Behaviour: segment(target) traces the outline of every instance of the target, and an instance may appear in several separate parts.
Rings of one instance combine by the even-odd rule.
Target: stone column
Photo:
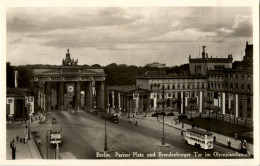
[[[57,94],[58,97],[57,101],[58,103],[58,110],[63,110],[64,108],[64,82],[59,82],[58,85],[58,91],[57,89],[58,95]]]
[[[97,82],[97,95],[96,99],[97,107],[98,108],[104,109],[105,108],[104,105],[104,99],[105,95],[104,97],[105,89],[104,90],[105,86],[105,85],[104,81],[99,81],[101,82]]]
[[[34,112],[35,114],[38,110],[38,82],[35,82],[33,87],[34,99]]]
[[[92,82],[87,82],[85,88],[85,106],[87,110],[89,110],[93,108],[93,95]]]
[[[149,95],[145,97],[144,101],[146,104],[145,111],[148,112],[150,107],[151,99],[150,100],[150,95],[148,94]]]
[[[119,111],[121,107],[121,96],[119,91],[118,93],[118,107]]]
[[[46,107],[47,111],[51,111],[51,84],[50,86],[51,83],[50,82],[46,82]]]
[[[112,108],[115,108],[115,92],[113,91],[111,92],[112,96]]]
[[[76,98],[75,104],[75,108],[77,111],[79,107],[80,110],[81,102],[81,97],[80,88],[81,90],[80,86],[80,82],[78,82],[80,81],[76,82],[76,90],[75,88],[76,92],[75,90],[76,94],[75,93],[76,97],[75,100]]]

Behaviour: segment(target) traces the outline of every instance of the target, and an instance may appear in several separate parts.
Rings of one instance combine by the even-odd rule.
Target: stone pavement
[[[239,150],[240,146],[240,140],[235,138],[226,136],[215,132],[213,131],[211,131],[212,134],[216,136],[216,144],[217,144],[228,147],[227,146],[227,142],[228,138],[230,139],[231,143],[231,148],[236,149],[234,150]],[[172,127],[179,130],[183,130],[186,131],[186,129],[191,128],[192,128],[192,126],[188,124],[184,123],[184,128],[182,128],[182,123],[176,124],[175,123],[175,119],[177,119],[177,116],[172,117],[172,121],[171,118],[171,116],[166,116],[165,115],[164,120],[165,125]],[[140,119],[156,119],[156,117],[151,117],[151,114],[147,114],[147,115],[145,118],[144,115],[139,115],[135,116],[135,118]],[[251,155],[252,153],[252,156],[254,151],[253,149],[253,145],[249,143],[247,143],[247,148]],[[163,123],[163,121],[162,117],[158,117],[158,120],[157,120],[159,123]],[[199,128],[198,129],[206,131],[204,130],[206,129]],[[133,117],[132,113],[130,116],[131,117]]]
[[[10,143],[14,138],[16,149],[16,159],[42,159],[42,158],[32,137],[31,135],[31,137],[30,141],[29,139],[24,145],[24,142],[20,143],[20,142],[21,141],[17,142],[16,137],[18,136],[23,138],[27,136],[26,133],[26,124],[21,124],[21,121],[11,122],[11,125],[8,121],[6,127],[6,160],[12,160],[12,151],[10,147]]]

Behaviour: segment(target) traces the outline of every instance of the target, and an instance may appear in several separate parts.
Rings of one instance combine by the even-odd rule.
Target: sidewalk
[[[16,149],[16,159],[42,159],[41,155],[40,154],[34,141],[32,135],[30,140],[27,140],[27,143],[20,143],[20,141],[17,142],[16,137],[19,136],[19,139],[22,138],[26,137],[26,124],[21,124],[21,121],[15,121],[17,122],[12,122],[10,125],[8,121],[6,127],[6,159],[8,160],[12,160],[12,151],[10,147],[10,143],[14,138]]]
[[[216,144],[227,147],[227,142],[228,138],[230,139],[231,143],[231,148],[235,150],[239,150],[240,146],[240,142],[241,140],[233,138],[235,137],[230,137],[214,132],[210,132],[213,133],[216,137]],[[177,118],[176,116],[172,117],[174,119],[172,120],[171,121],[171,116],[166,116],[165,115],[164,120],[165,125],[172,127],[179,130],[183,130],[186,131],[186,129],[191,128],[192,128],[192,126],[188,124],[184,123],[184,128],[182,129],[182,123],[178,124],[175,124],[175,119]],[[139,119],[145,120],[145,119],[149,120],[153,120],[158,122],[163,123],[163,121],[162,117],[158,117],[158,121],[156,117],[151,117],[151,113],[148,113],[146,117],[143,116],[145,115],[140,114],[135,116],[134,118]],[[253,144],[247,143],[248,153],[249,151],[252,156],[254,151],[253,148]],[[130,114],[130,117],[133,117],[133,114]],[[200,130],[204,130],[205,132],[205,129],[199,128]],[[124,117],[125,118],[128,118],[126,117],[128,116]]]
[[[213,133],[216,137],[216,143],[217,143],[221,145],[227,146],[227,142],[228,138],[230,139],[231,143],[231,147],[235,149],[239,150],[240,144],[240,140],[217,133],[213,132],[210,133]],[[175,123],[175,119],[171,120],[171,117],[164,116],[164,121],[165,125],[167,125],[174,128],[181,130],[185,130],[189,128],[192,128],[192,126],[188,124],[184,123],[184,128],[182,129],[182,123],[176,124]],[[251,153],[249,154],[253,154],[253,145],[249,143],[247,143],[248,151]],[[163,121],[163,119],[161,118],[160,118],[158,120],[161,124]],[[205,129],[198,128],[201,130],[204,130],[205,132]]]

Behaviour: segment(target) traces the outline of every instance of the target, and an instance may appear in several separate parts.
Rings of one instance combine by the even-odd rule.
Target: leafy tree
[[[13,68],[10,63],[11,62],[7,62],[6,65],[6,86],[9,87],[14,87],[14,72]]]

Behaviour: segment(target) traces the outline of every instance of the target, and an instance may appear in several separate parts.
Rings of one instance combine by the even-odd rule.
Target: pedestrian
[[[231,142],[229,138],[228,137],[227,145],[228,143],[228,148],[232,147],[231,146]]]
[[[10,143],[10,148],[14,147],[13,146],[12,140]]]
[[[183,136],[183,129],[181,132],[181,136]]]
[[[246,140],[244,140],[244,144],[245,148],[247,148],[247,144]]]
[[[135,124],[137,126],[138,125],[137,120]]]
[[[213,138],[214,142],[216,142],[216,138],[215,134]]]
[[[25,138],[23,138],[23,141],[25,145]]]
[[[19,138],[18,134],[16,138],[17,142],[18,144]]]
[[[20,138],[20,142],[21,144],[23,140],[21,139],[23,138]]]
[[[17,146],[13,145],[12,150],[12,159],[15,160],[16,156],[16,147]]]
[[[199,127],[199,125],[197,125],[197,130]]]
[[[209,131],[210,133],[210,129],[209,127]]]

